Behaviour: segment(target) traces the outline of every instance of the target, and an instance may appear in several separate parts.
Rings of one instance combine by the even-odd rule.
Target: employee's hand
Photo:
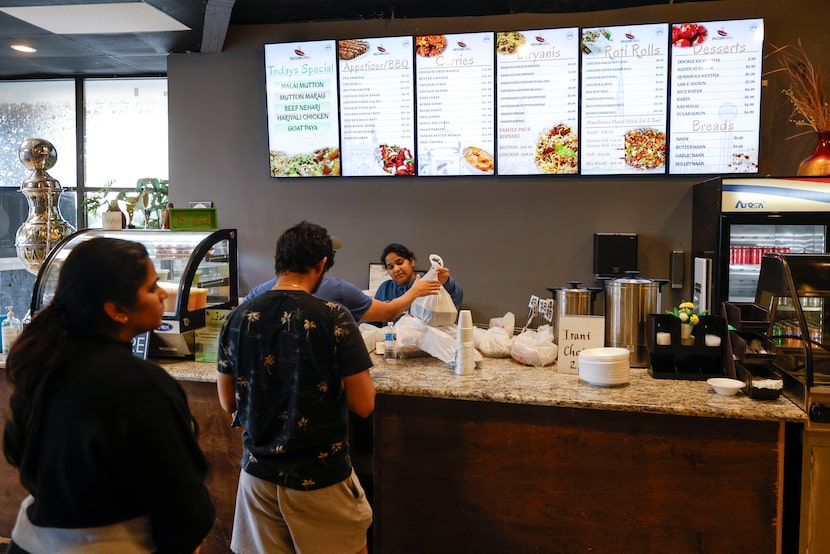
[[[443,286],[449,280],[450,274],[450,270],[445,267],[440,267],[436,269],[438,280]]]
[[[417,297],[419,297],[437,294],[440,290],[441,284],[439,281],[422,279],[420,275],[416,275],[411,288]]]

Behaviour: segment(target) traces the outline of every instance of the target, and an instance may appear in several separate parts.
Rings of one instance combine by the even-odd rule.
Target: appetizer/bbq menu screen
[[[668,58],[669,24],[650,24],[643,25],[591,28],[583,28],[581,36],[582,65],[581,104],[581,174],[596,174],[665,173],[668,82]]]
[[[539,174],[572,174],[578,171],[578,122],[579,28],[565,28],[498,32],[495,41],[497,80],[498,173],[502,175]]]
[[[337,74],[335,40],[309,42],[274,44],[265,44],[265,64],[266,92],[271,176],[277,177],[294,176],[332,176],[340,174],[340,163]]]
[[[415,121],[413,59],[413,36],[340,40],[338,43],[342,163],[343,176],[363,176],[384,175],[415,176]]]
[[[671,103],[670,173],[750,173],[758,171],[758,156],[760,113],[760,93],[763,51],[763,19],[719,21],[676,24],[672,26],[672,63],[673,87]]]
[[[417,110],[418,174],[427,176],[442,175],[492,175],[495,169],[494,154],[494,57],[493,32],[481,33],[415,36],[415,57]]]

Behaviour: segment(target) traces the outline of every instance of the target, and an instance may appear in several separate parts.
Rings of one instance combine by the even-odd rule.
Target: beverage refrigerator
[[[828,226],[830,222],[830,178],[814,177],[775,178],[763,177],[719,177],[696,184],[693,189],[693,206],[692,251],[695,258],[693,283],[695,300],[701,299],[701,308],[720,313],[721,301],[754,302],[762,259],[765,253],[798,254],[828,253]]]

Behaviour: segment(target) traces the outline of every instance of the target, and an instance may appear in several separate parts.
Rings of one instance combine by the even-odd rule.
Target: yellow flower
[[[693,314],[690,316],[690,320],[692,325],[696,325],[699,321],[699,318],[697,314]]]
[[[690,302],[684,302],[679,305],[680,310],[681,309],[687,308],[689,309],[694,310],[695,306],[694,303]]]

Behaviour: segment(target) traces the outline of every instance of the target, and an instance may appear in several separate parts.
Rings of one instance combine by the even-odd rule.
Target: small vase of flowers
[[[707,314],[707,310],[698,311],[694,303],[685,301],[671,310],[667,310],[667,313],[679,319],[681,323],[680,327],[681,331],[681,344],[693,344],[694,340],[692,333],[695,325],[699,324],[700,317]]]

